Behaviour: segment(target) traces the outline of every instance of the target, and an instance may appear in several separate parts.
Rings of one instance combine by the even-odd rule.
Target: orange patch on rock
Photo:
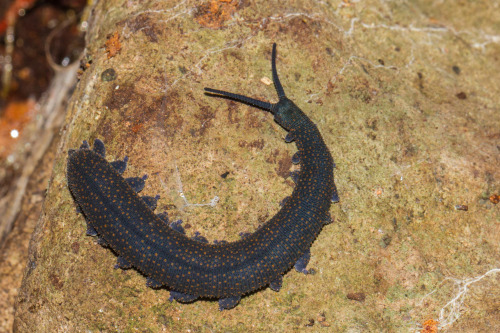
[[[421,331],[421,333],[437,333],[438,331],[438,330],[437,326],[438,322],[433,320],[434,319],[429,319],[423,323],[423,328]]]
[[[201,25],[209,28],[216,29],[222,27],[225,22],[232,18],[231,16],[236,10],[239,2],[235,0],[212,0],[198,6],[195,16],[196,21]]]
[[[496,205],[497,204],[500,202],[500,195],[496,194],[494,194],[489,197],[490,202]]]
[[[133,125],[131,128],[132,132],[137,133],[142,129],[143,125],[142,123],[140,123]]]
[[[121,48],[121,44],[119,40],[119,34],[115,30],[114,34],[109,37],[105,44],[106,51],[108,54],[108,59],[112,58],[113,57],[119,52]]]

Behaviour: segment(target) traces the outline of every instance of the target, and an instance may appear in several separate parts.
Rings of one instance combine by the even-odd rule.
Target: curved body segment
[[[210,244],[200,235],[188,239],[178,221],[169,225],[166,215],[153,213],[158,197],[141,197],[136,193],[143,188],[145,177],[124,179],[121,175],[125,167],[127,160],[108,163],[104,156],[104,145],[97,139],[92,150],[85,141],[80,149],[70,151],[67,168],[68,185],[75,200],[88,223],[88,234],[99,236],[102,243],[112,248],[119,256],[117,266],[123,268],[134,267],[148,277],[148,285],[155,287],[164,285],[170,287],[172,298],[182,301],[190,301],[199,297],[218,298],[221,310],[231,308],[237,304],[240,296],[269,285],[275,290],[281,286],[281,276],[295,264],[301,266],[304,272],[309,256],[309,248],[325,224],[330,220],[329,209],[332,201],[338,201],[333,174],[334,162],[317,128],[299,108],[282,94],[278,103],[272,104],[217,90],[205,89],[210,92],[260,107],[273,113],[276,121],[290,132],[289,139],[293,138],[298,149],[297,159],[301,166],[296,186],[292,194],[277,214],[256,231],[236,242]],[[273,78],[278,92],[283,91],[276,74]],[[275,71],[276,50],[273,46],[273,75]]]

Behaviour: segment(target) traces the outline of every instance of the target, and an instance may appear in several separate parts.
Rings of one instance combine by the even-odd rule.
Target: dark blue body
[[[142,178],[125,179],[120,175],[125,169],[127,159],[108,163],[105,158],[104,145],[100,140],[96,140],[92,151],[85,141],[80,149],[70,151],[67,168],[68,185],[74,198],[87,221],[89,235],[99,235],[101,244],[107,244],[119,255],[117,267],[123,268],[134,267],[148,277],[148,286],[155,287],[166,285],[171,289],[171,297],[186,303],[199,297],[218,298],[220,310],[232,308],[238,303],[240,296],[269,285],[275,292],[281,287],[282,275],[294,265],[297,270],[305,273],[310,254],[309,249],[324,225],[331,221],[329,210],[332,201],[339,201],[333,177],[334,162],[317,128],[303,112],[285,96],[276,71],[276,44],[274,44],[272,55],[273,80],[280,100],[275,104],[260,101],[248,97],[209,88],[204,89],[211,94],[243,102],[271,112],[276,122],[288,131],[286,142],[295,141],[298,151],[292,160],[301,166],[293,193],[276,215],[255,232],[234,243],[221,242],[211,245],[202,236],[186,237],[180,224],[175,223],[168,225],[164,214],[155,215],[153,211],[157,198],[137,196],[144,184]]]
[[[301,167],[298,181],[290,198],[275,216],[254,233],[237,242],[221,244],[211,244],[195,241],[168,227],[144,202],[117,171],[102,157],[91,150],[81,149],[72,154],[68,161],[68,184],[75,199],[90,224],[114,251],[147,276],[177,291],[202,297],[221,298],[245,294],[251,291],[268,285],[280,275],[288,271],[309,248],[329,216],[328,212],[335,189],[333,174],[333,160],[316,127],[304,114],[289,125],[300,155]]]

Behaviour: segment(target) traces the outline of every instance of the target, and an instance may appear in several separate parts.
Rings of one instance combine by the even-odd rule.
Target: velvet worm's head
[[[209,93],[254,106],[270,112],[275,115],[276,122],[286,129],[289,130],[297,128],[305,116],[301,110],[290,100],[286,96],[278,76],[276,66],[276,59],[277,55],[276,48],[276,44],[274,42],[272,52],[272,75],[275,88],[279,98],[279,102],[274,104],[262,101],[245,96],[211,88],[204,88]]]
[[[271,112],[273,113],[275,121],[287,130],[297,129],[306,117],[302,111],[289,99],[283,96],[278,103],[272,105]]]

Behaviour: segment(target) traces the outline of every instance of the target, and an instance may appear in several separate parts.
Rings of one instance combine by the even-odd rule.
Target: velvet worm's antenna
[[[273,113],[273,107],[276,105],[271,103],[262,101],[245,96],[224,91],[210,88],[203,88],[207,92],[216,95],[220,95],[220,97],[224,97],[256,107],[269,111]],[[273,43],[272,56],[272,74],[274,85],[280,100],[286,97],[282,86],[279,80],[276,68],[276,43]]]
[[[273,43],[272,56],[272,72],[273,82],[279,98],[280,100],[285,97],[286,97],[278,76],[276,66],[276,54],[277,56],[276,47],[276,43]]]
[[[236,101],[237,101],[257,107],[268,111],[271,111],[273,104],[255,99],[245,96],[224,91],[214,89],[210,88],[204,88],[204,90],[210,93],[220,95]]]

